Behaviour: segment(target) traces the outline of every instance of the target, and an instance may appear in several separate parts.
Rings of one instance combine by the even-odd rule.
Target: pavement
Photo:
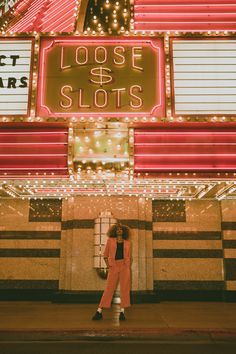
[[[60,342],[83,341],[101,341],[105,342],[118,341],[134,342],[138,340],[144,342],[151,341],[179,343],[225,343],[236,344],[236,303],[210,302],[163,302],[156,304],[135,304],[126,310],[126,321],[119,322],[119,305],[114,305],[110,308],[103,311],[104,320],[92,322],[91,318],[96,310],[96,305],[90,304],[77,304],[53,303],[45,301],[0,301],[0,343],[13,342],[55,341]]]

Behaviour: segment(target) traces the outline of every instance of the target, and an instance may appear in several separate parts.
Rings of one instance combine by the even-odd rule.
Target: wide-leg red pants
[[[99,307],[104,308],[108,308],[110,307],[114,292],[117,286],[118,280],[120,283],[120,292],[121,302],[120,306],[123,308],[131,306],[130,305],[130,267],[126,265],[123,259],[121,260],[115,260],[113,265],[110,267],[108,275],[106,287],[100,302]]]

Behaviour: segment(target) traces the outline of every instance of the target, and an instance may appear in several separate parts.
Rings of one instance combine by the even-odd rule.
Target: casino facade
[[[132,275],[132,302],[180,299],[228,301],[235,297],[236,289],[236,0],[148,0],[0,0],[0,279],[1,299],[50,299],[58,301],[96,302],[100,297],[106,275],[102,255],[108,227],[118,220],[131,228],[133,252]]]

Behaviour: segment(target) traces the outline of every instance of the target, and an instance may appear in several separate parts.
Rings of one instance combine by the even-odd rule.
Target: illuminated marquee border
[[[52,38],[45,37],[41,39],[39,65],[39,83],[37,93],[37,104],[36,111],[38,116],[47,117],[60,117],[89,116],[93,116],[97,117],[101,115],[105,117],[142,116],[150,116],[154,115],[160,117],[165,115],[165,85],[164,62],[164,49],[163,40],[159,38],[157,39],[150,38],[140,39],[135,38],[119,39],[115,38],[111,39],[111,37],[102,39],[70,37],[71,38]],[[123,43],[132,45],[133,44],[142,45],[140,44],[150,45],[155,53],[159,57],[157,70],[159,79],[156,84],[158,89],[158,95],[156,98],[157,103],[150,112],[123,112],[119,113],[115,112],[92,112],[69,112],[70,113],[62,112],[53,112],[44,104],[45,86],[45,71],[47,51],[58,43],[64,43],[73,45],[80,43],[92,45],[120,45]]]
[[[27,114],[10,114],[8,115],[4,114],[0,114],[0,117],[6,117],[4,116],[11,117],[11,116],[18,117],[29,117],[30,115],[31,106],[32,98],[32,89],[33,71],[33,67],[35,52],[34,53],[35,38],[33,37],[0,37],[0,41],[23,41],[21,40],[31,41],[31,52],[30,71],[29,75],[28,92],[28,101]]]

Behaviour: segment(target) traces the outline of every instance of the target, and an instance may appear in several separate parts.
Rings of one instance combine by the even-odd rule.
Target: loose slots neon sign
[[[153,40],[149,39],[141,40],[128,39],[122,40],[108,39],[102,40],[69,38],[65,39],[57,38],[52,39],[44,38],[41,43],[37,110],[37,114],[41,116],[63,116],[68,117],[78,115],[101,115],[105,116],[146,115],[164,116],[164,79],[163,44],[161,40]]]

